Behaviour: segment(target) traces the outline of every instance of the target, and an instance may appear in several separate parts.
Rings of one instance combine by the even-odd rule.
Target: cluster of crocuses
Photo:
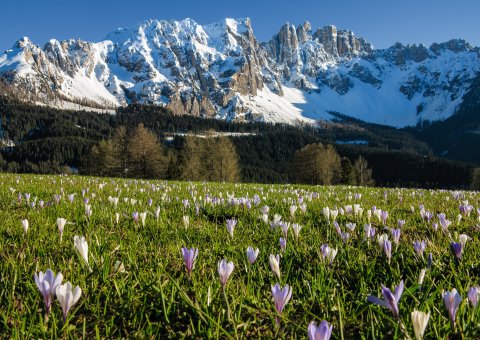
[[[388,288],[382,285],[382,294],[384,298],[383,300],[375,296],[368,296],[368,301],[387,308],[391,311],[395,318],[400,320],[399,303],[401,297],[404,289],[404,281],[402,280],[392,291]],[[451,291],[447,291],[442,293],[444,304],[448,314],[452,327],[455,328],[457,310],[462,300],[461,296],[454,287]],[[411,314],[412,321],[416,338],[421,339],[427,326],[431,312],[426,313],[415,310]],[[479,287],[472,287],[468,292],[468,298],[472,305],[474,310],[477,306],[480,289]]]
[[[290,300],[292,296],[292,287],[286,284],[283,288],[277,283],[271,286],[271,290],[274,302],[274,306],[277,313],[276,322],[279,326],[281,316],[284,308]],[[309,339],[329,339],[334,325],[330,325],[324,320],[317,326],[315,322],[311,322],[308,327],[308,333]],[[222,259],[218,264],[218,272],[221,285],[224,290],[228,281],[235,267],[233,262]],[[198,253],[198,248],[181,248],[182,253],[188,277],[191,278],[192,273]],[[272,271],[279,280],[281,276],[280,267],[280,255],[270,255],[269,260]],[[259,248],[253,249],[250,245],[246,251],[248,261],[250,265],[254,264],[259,254]],[[336,250],[331,250],[326,244],[323,250],[327,255],[325,255],[329,262],[331,263],[336,254]]]
[[[82,291],[79,286],[73,287],[69,281],[62,285],[63,276],[60,272],[56,275],[51,269],[47,269],[45,273],[41,272],[34,274],[34,279],[37,286],[43,297],[45,308],[45,320],[47,321],[51,310],[52,298],[55,294],[61,306],[64,322],[66,322],[68,314],[71,308],[77,303],[80,298]]]

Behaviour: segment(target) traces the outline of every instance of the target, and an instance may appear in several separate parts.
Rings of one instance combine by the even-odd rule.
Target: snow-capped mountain
[[[370,122],[398,126],[415,125],[418,121],[444,119],[454,114],[474,79],[480,76],[480,50],[461,40],[455,40],[426,47],[422,45],[405,46],[398,43],[386,50],[376,50],[365,39],[356,37],[352,32],[329,26],[313,30],[308,22],[296,27],[286,23],[270,41],[259,43],[256,39],[249,19],[226,19],[220,22],[201,26],[189,18],[182,21],[148,20],[136,26],[119,29],[107,35],[103,41],[95,43],[78,40],[59,41],[52,39],[41,48],[25,38],[18,41],[0,57],[0,76],[30,99],[53,105],[69,102],[98,107],[114,107],[136,102],[163,105],[175,112],[234,120],[261,120],[271,122],[298,123],[331,118],[328,112],[334,111]]]

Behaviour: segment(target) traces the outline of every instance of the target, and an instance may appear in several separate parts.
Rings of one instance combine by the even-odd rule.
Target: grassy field
[[[248,184],[192,183],[56,176],[0,174],[0,338],[147,338],[307,338],[309,323],[325,321],[332,326],[332,339],[373,338],[416,338],[411,313],[416,310],[430,314],[425,333],[425,338],[480,338],[480,307],[472,307],[477,295],[472,287],[480,286],[480,193],[351,187],[319,187]],[[33,276],[49,269],[63,276],[62,285],[68,281],[82,292],[64,320],[59,300],[65,293],[65,286],[45,295],[52,299],[50,314]],[[187,273],[181,247],[199,249],[191,274]],[[281,314],[281,298],[275,303],[271,288],[277,284],[292,292]],[[233,271],[222,286],[218,266],[222,259],[233,262]],[[256,261],[250,265],[247,255],[248,246],[260,249]],[[400,299],[388,293],[402,282],[405,287]],[[57,218],[66,218],[62,237],[57,224]],[[270,262],[278,254],[279,274]],[[82,235],[88,245],[88,253],[79,245]],[[375,297],[383,299],[382,287],[388,303],[378,301]],[[459,306],[447,306],[450,297]],[[224,272],[232,267],[225,264]]]

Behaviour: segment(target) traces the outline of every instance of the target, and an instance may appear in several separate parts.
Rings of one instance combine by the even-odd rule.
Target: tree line
[[[467,187],[471,184],[474,167],[470,164],[452,161],[432,156],[422,142],[417,142],[406,132],[386,127],[379,127],[339,117],[344,123],[326,123],[319,127],[256,123],[235,123],[189,116],[174,115],[164,108],[154,106],[133,105],[119,110],[115,115],[81,111],[75,112],[31,105],[17,100],[6,99],[0,95],[0,170],[12,172],[55,173],[66,172],[120,176],[202,180],[228,180],[226,174],[232,172],[234,180],[246,182],[277,183],[329,183],[366,184],[363,168],[371,170],[370,176],[377,185],[452,188]],[[302,160],[303,147],[315,155],[320,152],[310,145],[316,145],[320,148],[333,148],[338,155],[332,167],[333,173],[331,180],[301,177],[303,169],[311,168],[318,172],[319,168],[312,167]],[[248,134],[226,138],[198,138],[194,135],[206,135],[209,130],[220,132],[235,132]],[[145,135],[154,136],[157,152],[142,153],[149,139]],[[369,140],[368,145],[334,144],[340,139]],[[227,156],[219,157],[217,150],[230,150],[223,153],[235,155],[236,162],[222,162]],[[161,166],[148,166],[146,159],[150,161],[157,159]],[[145,140],[135,146],[138,132]],[[229,165],[236,163],[236,171],[227,170]],[[135,131],[143,123],[143,132]],[[123,166],[116,164],[122,158]],[[101,169],[94,164],[104,164]],[[117,156],[121,149],[122,157]]]

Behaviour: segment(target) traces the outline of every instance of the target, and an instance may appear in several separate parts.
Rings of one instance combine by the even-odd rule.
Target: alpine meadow
[[[114,0],[53,3],[27,0],[1,3],[0,40],[0,339],[307,339],[311,340],[390,339],[480,339],[480,62],[479,1],[370,1],[292,0],[256,1],[183,0],[179,2]]]
[[[480,197],[477,192],[343,186],[313,186],[176,182],[65,176],[1,174],[0,179],[2,194],[0,255],[2,337],[24,338],[79,337],[240,338],[252,337],[285,338],[347,338],[412,338],[479,337],[480,322],[478,302]]]

